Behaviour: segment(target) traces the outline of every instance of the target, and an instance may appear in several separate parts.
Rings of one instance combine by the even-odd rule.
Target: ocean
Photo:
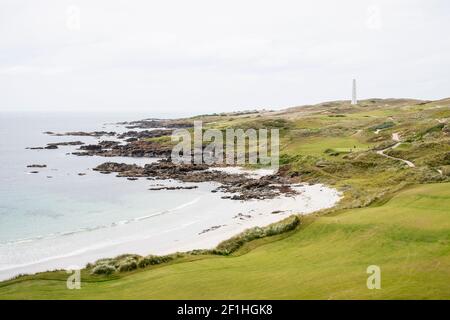
[[[158,160],[149,158],[109,158],[71,155],[78,146],[62,146],[54,150],[31,150],[26,147],[44,147],[47,143],[79,140],[88,143],[97,143],[99,138],[72,136],[49,136],[44,131],[60,132],[79,131],[112,131],[121,132],[127,129],[115,123],[122,121],[137,120],[153,115],[74,113],[5,113],[0,114],[0,281],[21,274],[57,269],[81,268],[88,262],[125,253],[148,254],[165,254],[177,251],[212,248],[220,242],[252,226],[269,224],[295,213],[308,213],[326,207],[332,207],[341,197],[336,190],[320,185],[299,187],[301,194],[295,197],[253,201],[235,201],[221,198],[223,193],[210,193],[218,184],[209,182],[182,185],[197,185],[197,189],[151,191],[147,189],[157,184],[168,186],[181,185],[176,180],[148,180],[144,178],[133,181],[117,177],[113,174],[105,175],[91,169],[106,161],[142,164]],[[33,164],[45,164],[47,168],[26,168]],[[250,217],[245,219],[237,218],[239,213]],[[284,212],[272,215],[275,210]],[[111,140],[106,136],[100,140]]]

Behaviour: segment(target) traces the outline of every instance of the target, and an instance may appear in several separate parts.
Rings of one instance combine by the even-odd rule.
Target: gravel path
[[[377,154],[379,154],[388,158],[395,160],[401,161],[408,165],[410,167],[415,167],[415,165],[410,161],[403,159],[390,156],[384,153],[385,152],[390,149],[394,149],[398,147],[402,142],[401,143],[400,135],[397,133],[393,133],[392,136],[392,140],[397,142],[394,146],[386,148],[382,150],[377,151]]]

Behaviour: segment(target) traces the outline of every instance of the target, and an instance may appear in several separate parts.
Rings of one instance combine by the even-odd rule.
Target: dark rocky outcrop
[[[86,132],[82,131],[76,131],[74,132],[59,133],[47,132],[44,133],[55,136],[88,136],[92,137],[111,136],[115,136],[116,134],[116,132],[110,131],[111,132],[103,131]]]
[[[219,187],[211,192],[219,192],[230,193],[230,196],[224,196],[225,198],[233,200],[266,199],[270,199],[282,195],[293,195],[297,193],[288,185],[289,182],[283,178],[276,176],[267,176],[260,179],[254,179],[242,174],[229,174],[221,171],[207,170],[210,166],[203,164],[175,164],[168,160],[160,160],[160,161],[142,166],[131,164],[108,162],[102,164],[93,169],[102,173],[109,173],[113,172],[118,173],[118,177],[136,178],[141,177],[147,177],[153,179],[172,179],[183,182],[203,182],[208,181],[222,183]],[[162,187],[160,188],[152,188],[149,190],[175,190],[170,187]],[[183,187],[187,189],[192,187]]]
[[[167,190],[189,190],[198,188],[198,186],[177,186],[173,187],[154,187],[147,189],[152,191]]]
[[[46,149],[56,149],[60,146],[75,146],[84,145],[84,143],[80,141],[73,141],[69,142],[64,142],[50,143],[49,142],[45,148]]]
[[[34,150],[42,150],[45,148],[43,147],[28,147],[25,149]]]
[[[119,139],[134,139],[153,138],[157,138],[159,137],[171,135],[173,130],[169,129],[157,129],[155,130],[131,131],[128,131],[119,135],[118,136]]]
[[[34,150],[51,149],[58,149],[59,146],[74,146],[83,145],[84,143],[80,141],[72,141],[70,142],[62,142],[52,143],[48,143],[46,147],[27,147],[26,149]]]
[[[209,228],[205,229],[199,233],[197,234],[199,235],[209,232],[216,230],[224,226],[227,226],[225,225],[217,225],[213,226]]]
[[[139,166],[135,164],[128,164],[111,162],[107,162],[100,165],[93,169],[93,170],[97,171],[106,172],[134,172],[141,171],[142,167]]]
[[[134,157],[151,157],[164,158],[169,157],[172,151],[171,147],[162,145],[159,143],[153,141],[137,140],[138,141],[133,141],[123,145],[118,143],[105,144],[105,142],[102,142],[96,145],[88,145],[80,147],[80,152],[74,152],[73,155],[87,156],[91,156],[95,155],[109,157],[117,156]]]
[[[168,128],[172,129],[179,128],[188,128],[193,127],[193,123],[188,121],[178,120],[171,120],[149,119],[145,119],[143,120],[134,121],[128,122],[122,122],[117,124],[126,125],[126,128],[133,129],[137,128],[141,129],[160,128]]]

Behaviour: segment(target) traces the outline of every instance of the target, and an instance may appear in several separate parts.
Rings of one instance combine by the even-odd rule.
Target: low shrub
[[[228,255],[236,251],[247,242],[268,236],[272,236],[293,230],[300,224],[300,220],[298,216],[293,216],[280,222],[262,228],[260,227],[256,227],[246,230],[240,234],[228,240],[221,242],[212,252],[213,254]]]
[[[370,130],[374,131],[379,130],[387,129],[395,126],[395,123],[391,121],[387,121],[389,122],[384,122],[381,124],[371,127],[370,126]]]
[[[156,265],[168,262],[174,259],[174,257],[172,256],[160,256],[150,255],[140,259],[137,264],[139,268],[144,268],[150,265]]]
[[[333,117],[337,118],[342,117],[346,117],[346,115],[342,114],[336,114],[334,115],[328,115],[328,117]]]
[[[120,261],[118,267],[118,271],[121,272],[131,271],[137,269],[138,265],[137,263],[137,259],[133,257],[126,257],[126,258]]]
[[[332,156],[336,156],[340,155],[340,152],[337,151],[333,149],[329,148],[327,148],[324,152],[324,153],[329,155]]]
[[[109,275],[115,272],[116,270],[117,269],[113,266],[106,264],[100,264],[98,265],[97,265],[92,269],[91,274],[104,275]]]
[[[228,255],[236,251],[247,242],[264,237],[277,235],[289,231],[293,230],[300,224],[300,220],[298,216],[292,216],[280,222],[272,224],[266,227],[256,227],[249,229],[234,237],[219,244],[216,249],[210,250],[195,250],[186,253],[192,255],[214,254],[219,255]],[[109,275],[115,272],[125,272],[134,270],[138,268],[144,268],[148,266],[167,263],[185,255],[180,253],[163,256],[150,255],[143,257],[136,255],[124,255],[109,259],[101,259],[92,264],[88,264],[92,269],[90,274],[105,275]]]
[[[450,176],[450,165],[445,165],[447,166],[442,166],[441,168],[442,174],[446,176]]]

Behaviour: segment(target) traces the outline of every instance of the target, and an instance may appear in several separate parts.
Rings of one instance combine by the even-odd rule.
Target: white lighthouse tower
[[[356,79],[353,79],[352,88],[352,99],[351,103],[352,105],[356,105],[357,103],[357,94]]]

